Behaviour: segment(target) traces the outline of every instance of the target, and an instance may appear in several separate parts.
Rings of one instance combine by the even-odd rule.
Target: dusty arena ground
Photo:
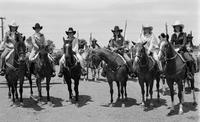
[[[52,103],[47,103],[45,97],[44,98],[42,103],[38,103],[32,98],[30,98],[29,86],[28,81],[25,81],[24,88],[24,105],[22,106],[17,102],[14,106],[9,98],[8,100],[8,90],[5,79],[4,77],[1,77],[0,84],[0,122],[164,122],[196,122],[200,121],[199,108],[192,105],[192,94],[185,94],[184,113],[181,115],[176,114],[171,116],[167,116],[171,103],[169,94],[165,96],[161,95],[161,102],[159,103],[156,102],[156,92],[154,86],[154,107],[146,109],[140,106],[141,100],[141,96],[140,87],[137,81],[129,80],[127,85],[128,99],[123,105],[121,100],[116,101],[117,94],[116,84],[114,84],[114,104],[112,108],[108,105],[110,98],[109,87],[107,83],[104,79],[95,82],[93,81],[80,81],[79,89],[80,93],[80,101],[76,104],[68,102],[68,94],[67,85],[63,83],[63,79],[56,77],[51,80],[51,86],[50,91],[51,99]],[[200,96],[200,73],[195,75],[195,79],[196,95]],[[34,96],[37,97],[37,88],[34,80]],[[177,111],[178,98],[176,93],[175,97],[176,111]],[[47,96],[46,95],[46,90],[43,86],[43,96]],[[45,84],[42,85],[45,86]],[[199,96],[198,99],[199,102]]]

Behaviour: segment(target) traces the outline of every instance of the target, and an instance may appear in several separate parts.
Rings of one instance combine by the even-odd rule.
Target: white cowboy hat
[[[178,20],[177,19],[173,25],[172,24],[173,27],[178,26],[182,26],[180,27],[184,28],[184,24],[183,24]]]
[[[8,26],[11,27],[18,27],[19,26],[14,20],[12,21],[11,22]]]
[[[153,27],[151,25],[145,24],[147,25],[142,25],[142,27],[143,31],[144,29],[148,29],[153,30]]]

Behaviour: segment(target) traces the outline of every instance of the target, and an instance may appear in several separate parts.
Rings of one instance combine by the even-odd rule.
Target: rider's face
[[[68,37],[71,38],[75,35],[74,34],[70,32],[69,34],[68,32]]]
[[[17,27],[12,27],[11,25],[10,30],[12,32],[13,32],[17,31]]]
[[[119,34],[119,31],[115,31],[114,34],[115,36],[119,36],[120,32]]]
[[[144,31],[145,34],[150,34],[151,30],[150,28],[145,28]]]
[[[176,32],[180,32],[181,28],[180,26],[176,26],[174,27],[176,31]]]
[[[39,33],[41,29],[39,28],[35,28],[35,32],[38,33]]]

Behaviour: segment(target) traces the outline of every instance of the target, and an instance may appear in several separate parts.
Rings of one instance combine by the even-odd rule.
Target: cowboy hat
[[[76,30],[75,32],[72,27],[69,27],[68,31],[65,31],[67,35],[70,33],[76,34]]]
[[[173,25],[172,24],[173,27],[178,26],[182,27],[183,29],[184,27],[184,25],[178,20],[177,19]]]
[[[19,26],[14,20],[12,21],[11,22],[8,26],[11,27],[18,27]]]
[[[124,30],[122,29],[120,29],[119,26],[115,26],[114,28],[115,29],[110,31],[114,32],[118,32],[116,31],[121,32]]]
[[[32,27],[34,30],[38,28],[41,30],[43,27],[39,25],[41,24],[37,23],[36,23],[34,27]]]
[[[97,40],[95,38],[90,41],[94,42],[97,42]]]
[[[153,27],[150,25],[142,25],[142,29],[145,30],[143,29],[148,29],[153,30]]]
[[[192,34],[188,34],[187,37],[188,38],[193,38]]]

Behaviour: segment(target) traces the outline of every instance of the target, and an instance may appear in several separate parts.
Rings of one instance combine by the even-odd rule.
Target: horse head
[[[96,51],[96,49],[93,49],[90,48],[86,49],[85,53],[86,52],[84,57],[83,55],[83,59],[85,56],[85,62],[86,60],[87,64],[91,64],[93,68],[94,66],[97,67],[98,67],[101,61],[102,61],[100,57],[98,55]]]
[[[17,61],[21,62],[25,62],[26,56],[26,46],[24,42],[25,38],[26,37],[21,35],[17,37],[17,40],[14,47],[15,56],[17,59]]]
[[[42,45],[44,46],[39,46],[39,51],[38,55],[39,59],[41,65],[46,65],[47,64],[49,60],[48,57],[49,47],[47,46]]]
[[[136,55],[134,61],[135,62],[141,63],[144,64],[144,63],[147,64],[147,62],[146,62],[148,59],[147,60],[148,56],[146,52],[146,48],[143,46],[148,42],[138,43],[132,42],[135,47]]]
[[[158,56],[159,60],[163,60],[164,62],[164,60],[172,58],[175,54],[176,53],[174,49],[173,48],[172,44],[168,41],[163,41],[160,45],[160,50],[159,48]]]

